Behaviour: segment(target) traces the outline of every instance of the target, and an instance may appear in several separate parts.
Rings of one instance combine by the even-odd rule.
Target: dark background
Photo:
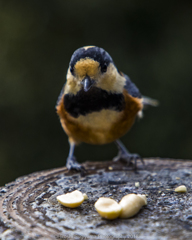
[[[192,132],[191,128],[192,118],[191,108],[192,100],[191,94],[192,80],[192,1],[153,1],[131,0],[127,1],[99,0],[43,0],[20,1],[0,0],[0,186],[20,176],[36,171],[63,166],[68,153],[68,145],[67,138],[61,127],[55,111],[56,100],[65,81],[65,77],[71,55],[77,48],[88,45],[95,45],[104,48],[111,55],[119,69],[129,75],[139,88],[142,94],[160,100],[159,108],[151,108],[145,111],[144,118],[136,123],[132,129],[122,140],[130,151],[139,153],[142,157],[155,157],[192,159]],[[110,160],[117,152],[115,145],[93,146],[83,144],[76,150],[76,155],[79,161],[92,160]]]

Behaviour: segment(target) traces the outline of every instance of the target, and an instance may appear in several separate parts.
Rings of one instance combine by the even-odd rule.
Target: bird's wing
[[[123,74],[124,78],[125,76],[126,81],[126,85],[124,87],[132,97],[142,98],[142,102],[144,106],[144,107],[151,106],[155,107],[159,105],[159,104],[158,100],[153,99],[149,97],[141,95],[140,91],[139,90],[136,86],[130,79],[127,75]]]
[[[143,107],[143,109],[148,108],[146,107],[151,106],[155,107],[159,105],[159,102],[157,100],[144,96],[142,96],[139,90],[136,86],[130,79],[127,75],[123,74],[122,74],[125,78],[126,79],[126,83],[124,87],[131,96],[133,97],[142,99]],[[141,111],[143,110],[139,111],[137,115],[138,115],[139,118],[142,118],[143,116],[143,111]]]
[[[142,96],[139,90],[136,86],[130,79],[126,74],[123,74],[124,78],[125,76],[126,82],[126,83],[124,87],[131,96],[137,98],[142,98]]]

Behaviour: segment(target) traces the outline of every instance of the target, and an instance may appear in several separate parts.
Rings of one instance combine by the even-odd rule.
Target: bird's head
[[[88,92],[95,87],[100,88],[109,92],[121,93],[125,84],[125,80],[118,71],[111,57],[104,49],[94,46],[86,46],[88,47],[83,47],[76,50],[73,54],[70,61],[69,68],[67,74],[67,83],[65,89],[65,93],[75,94],[83,88],[84,92]]]

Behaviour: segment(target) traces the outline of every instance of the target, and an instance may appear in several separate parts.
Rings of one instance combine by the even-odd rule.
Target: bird
[[[139,90],[129,77],[118,69],[109,53],[102,48],[95,46],[86,46],[78,49],[72,54],[69,65],[66,77],[66,82],[63,87],[57,101],[56,107],[56,111],[59,117],[61,125],[68,137],[70,147],[68,156],[66,162],[66,166],[68,170],[84,171],[84,167],[78,163],[74,154],[75,147],[82,142],[95,145],[101,145],[114,142],[117,146],[118,150],[118,155],[114,158],[114,162],[123,161],[129,164],[135,162],[135,169],[138,158],[144,163],[143,159],[137,154],[131,154],[119,139],[129,131],[135,121],[136,117],[141,117],[144,106],[149,105],[155,106],[158,104],[156,100],[142,96]]]

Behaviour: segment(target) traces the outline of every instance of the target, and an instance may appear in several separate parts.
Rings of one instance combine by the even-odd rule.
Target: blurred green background
[[[56,100],[65,81],[65,77],[71,55],[77,48],[88,45],[95,45],[104,48],[111,56],[119,69],[129,75],[139,88],[142,94],[159,100],[161,105],[157,108],[151,108],[145,111],[144,118],[136,123],[130,132],[122,139],[130,152],[136,152],[145,157],[155,157],[192,159],[192,131],[191,127],[192,119],[191,107],[192,103],[191,91],[192,87],[192,1],[155,1],[129,0],[125,1],[105,0],[27,0],[0,0],[0,186],[20,176],[36,171],[63,166],[69,150],[67,138],[61,127],[55,111]],[[93,146],[82,144],[76,151],[76,155],[79,161],[92,160],[108,160],[115,156],[117,152],[115,145]]]

